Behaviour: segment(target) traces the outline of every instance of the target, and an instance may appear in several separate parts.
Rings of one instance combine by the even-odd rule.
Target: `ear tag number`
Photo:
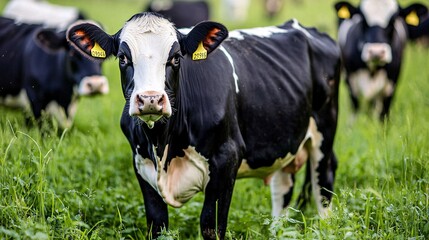
[[[338,17],[344,19],[349,19],[350,17],[350,13],[347,7],[346,6],[342,6],[338,11]]]
[[[106,54],[105,52],[96,41],[94,45],[94,46],[91,50],[91,56],[99,58],[106,58]]]
[[[192,56],[192,60],[196,61],[197,60],[203,60],[207,58],[207,50],[203,47],[203,43],[201,42],[200,42],[197,49],[196,50],[193,54]]]
[[[418,26],[419,24],[419,18],[416,13],[415,11],[411,11],[407,16],[405,19],[406,23],[413,26]]]

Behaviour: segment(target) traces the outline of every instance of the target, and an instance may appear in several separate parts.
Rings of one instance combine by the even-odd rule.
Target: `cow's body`
[[[71,126],[76,109],[75,104],[78,95],[89,95],[99,93],[106,93],[108,89],[107,79],[101,75],[101,64],[90,61],[68,46],[64,32],[60,33],[43,28],[39,25],[23,24],[16,24],[13,19],[0,18],[0,73],[0,103],[8,106],[25,108],[31,111],[36,119],[40,118],[44,110],[55,117],[62,128]]]
[[[58,29],[65,30],[70,24],[79,19],[84,19],[83,15],[77,7],[55,5],[43,0],[10,0],[3,10],[2,16],[5,17],[14,19],[18,22],[23,23],[40,24],[46,27]]]
[[[174,23],[177,28],[186,28],[194,26],[198,23],[206,20],[210,19],[210,13],[209,4],[206,0],[194,1],[185,0],[183,1],[177,1],[153,0],[144,11],[151,12],[156,12],[164,16]]]
[[[235,31],[214,51],[215,45],[220,43],[227,33],[224,27],[215,23],[203,23],[198,25],[187,35],[178,34],[181,49],[175,40],[165,46],[170,56],[183,55],[183,59],[163,57],[167,63],[165,74],[155,75],[153,71],[156,67],[146,68],[140,61],[149,60],[158,61],[159,57],[150,51],[138,48],[134,39],[139,28],[150,38],[150,34],[140,20],[159,20],[158,16],[149,14],[135,15],[125,26],[120,35],[112,36],[120,50],[111,54],[119,56],[124,94],[127,100],[121,120],[121,127],[129,142],[133,152],[135,170],[144,196],[148,225],[152,232],[156,237],[161,227],[168,226],[167,204],[178,208],[198,192],[205,192],[205,199],[201,217],[201,230],[205,239],[224,238],[229,207],[236,178],[251,177],[265,178],[273,174],[270,184],[272,189],[273,215],[278,216],[289,203],[293,187],[293,175],[287,172],[287,166],[293,164],[302,158],[310,160],[311,180],[319,211],[323,216],[327,213],[330,199],[332,193],[336,161],[332,148],[337,122],[337,95],[339,76],[339,50],[331,39],[313,29],[303,28],[295,21],[291,21],[280,27],[270,27]],[[209,54],[206,60],[195,61],[191,59],[196,47],[190,47],[195,36],[207,30],[210,38],[203,41]],[[165,89],[140,92],[146,76],[153,78],[166,76]],[[75,46],[85,52],[89,50],[74,33],[82,31],[93,32],[83,23],[69,29],[68,35]],[[168,32],[169,24],[162,21],[151,28]],[[170,118],[159,121],[158,113]],[[143,37],[138,42],[142,44],[148,39]],[[99,42],[100,36],[90,40]]]
[[[408,37],[408,25],[405,20],[410,12],[415,8],[418,9],[425,7],[421,5],[412,5],[408,8],[404,9],[400,8],[395,0],[362,0],[358,8],[353,7],[351,4],[342,1],[336,4],[339,20],[338,39],[346,72],[346,80],[349,90],[354,110],[357,111],[362,103],[371,105],[370,107],[383,119],[388,115],[391,103],[396,87],[400,73],[403,53]]]

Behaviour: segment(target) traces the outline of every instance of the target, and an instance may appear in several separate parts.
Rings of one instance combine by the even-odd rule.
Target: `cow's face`
[[[59,54],[59,51],[65,51],[65,74],[73,83],[77,87],[79,96],[83,96],[108,93],[109,89],[107,78],[101,74],[101,63],[92,61],[86,58],[74,48],[70,46],[66,39],[65,32],[56,32],[48,29],[44,29],[36,33],[35,38],[36,44],[46,51],[50,54]]]
[[[123,92],[129,107],[128,113],[132,116],[136,116],[146,123],[150,128],[160,119],[164,117],[170,117],[172,113],[171,102],[166,92],[166,83],[170,81],[168,77],[173,76],[169,72],[179,72],[181,58],[190,56],[195,60],[204,60],[229,34],[223,25],[212,22],[204,22],[194,27],[187,36],[179,33],[172,23],[159,15],[151,13],[144,13],[133,16],[118,33],[112,36],[105,33],[99,28],[91,23],[79,22],[69,28],[67,36],[72,45],[84,53],[89,58],[102,60],[111,55],[116,56],[119,60],[119,66],[121,73],[121,80]],[[94,53],[94,48],[98,49],[102,54]]]
[[[406,37],[406,31],[403,24],[404,20],[407,25],[418,23],[423,14],[427,12],[426,7],[420,4],[413,4],[404,9],[399,6],[396,0],[362,0],[358,9],[345,1],[337,2],[335,5],[340,25],[347,19],[354,18],[354,22],[360,22],[362,35],[360,36],[357,48],[361,53],[361,60],[367,64],[369,68],[375,68],[392,62],[392,47],[395,36],[403,38],[401,41],[405,41]],[[347,22],[345,26],[350,25]]]
[[[398,11],[398,3],[394,0],[363,0],[360,5],[360,10],[364,20],[363,24],[364,32],[361,58],[368,66],[373,67],[390,63],[392,60],[392,53],[391,44],[393,36],[394,26]]]

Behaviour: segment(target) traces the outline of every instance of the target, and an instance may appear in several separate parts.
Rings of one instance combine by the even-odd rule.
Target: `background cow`
[[[76,7],[55,5],[43,0],[10,0],[5,7],[3,11],[3,17],[11,18],[21,23],[40,24],[46,27],[53,28],[60,30],[64,30],[72,23],[79,19],[84,19],[83,13]]]
[[[154,13],[144,13],[133,16],[116,35],[108,35],[95,25],[83,22],[70,27],[67,36],[72,45],[91,58],[103,60],[109,56],[117,56],[121,73],[121,84],[126,101],[121,120],[121,127],[130,144],[134,159],[134,168],[143,193],[148,227],[151,231],[151,237],[156,237],[162,227],[168,227],[168,204],[174,207],[180,207],[198,192],[205,192],[205,199],[200,219],[201,231],[205,239],[224,238],[235,178],[252,177],[265,178],[273,173],[270,183],[272,193],[273,215],[278,216],[289,203],[294,183],[288,165],[298,165],[303,161],[310,159],[311,184],[320,215],[325,216],[329,210],[335,174],[336,162],[332,147],[337,123],[337,105],[340,62],[339,50],[332,39],[314,29],[301,27],[296,20],[287,22],[283,26],[250,29],[231,32],[227,41],[228,31],[223,25],[213,22],[204,22],[197,25],[187,34],[178,32],[171,22]],[[90,56],[94,46],[100,46],[107,55],[98,57]]]
[[[190,1],[156,0],[152,0],[145,11],[150,12],[156,12],[164,16],[174,23],[177,28],[185,28],[194,26],[198,23],[210,19],[210,12],[209,5],[207,1]]]
[[[101,65],[86,58],[68,45],[65,33],[43,28],[39,25],[23,24],[16,24],[14,19],[0,18],[0,103],[13,107],[21,107],[31,110],[35,118],[40,119],[43,110],[54,116],[58,121],[60,128],[71,127],[76,109],[75,104],[78,95],[82,96],[108,92],[108,83],[106,78],[101,75]]]
[[[346,72],[346,80],[349,90],[354,110],[357,111],[362,103],[368,103],[374,108],[376,113],[383,119],[388,115],[392,99],[394,95],[401,68],[403,52],[407,39],[407,27],[414,22],[418,25],[419,19],[425,11],[425,7],[420,4],[413,4],[406,8],[401,8],[395,0],[362,0],[358,8],[347,2],[342,1],[337,3],[335,6],[339,19],[338,39]]]

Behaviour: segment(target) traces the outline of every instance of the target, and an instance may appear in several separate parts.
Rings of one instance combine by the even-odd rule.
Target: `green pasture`
[[[289,218],[272,219],[270,215],[270,190],[261,180],[249,179],[237,181],[229,214],[227,239],[429,239],[429,49],[410,43],[407,47],[401,77],[389,122],[382,124],[377,120],[361,113],[352,124],[349,99],[343,82],[341,86],[339,123],[335,144],[335,149],[339,162],[331,216],[326,219],[318,218],[315,203],[304,209],[290,208]],[[147,231],[143,200],[139,186],[133,171],[131,150],[119,127],[119,121],[124,101],[121,90],[117,62],[113,58],[105,62],[103,69],[110,82],[110,93],[105,96],[81,99],[73,128],[60,132],[54,123],[47,122],[40,128],[26,126],[22,112],[0,107],[0,239],[143,239]],[[225,23],[230,29],[279,24],[294,17],[307,26],[316,26],[336,38],[336,21],[332,0],[287,0],[283,10],[279,16],[272,20],[266,19],[262,11],[262,0],[252,0],[247,21],[235,23],[222,18],[221,1],[212,1],[213,19]],[[101,23],[109,33],[115,33],[130,16],[143,8],[145,1],[133,0],[54,0],[55,3],[78,6],[91,18]],[[203,197],[201,193],[180,209],[170,208],[170,230],[165,232],[161,239],[200,239],[199,218]],[[298,175],[298,185],[295,190],[300,190],[303,176],[302,170]],[[0,10],[6,5],[6,0],[0,0]],[[404,5],[412,1],[399,1]]]

